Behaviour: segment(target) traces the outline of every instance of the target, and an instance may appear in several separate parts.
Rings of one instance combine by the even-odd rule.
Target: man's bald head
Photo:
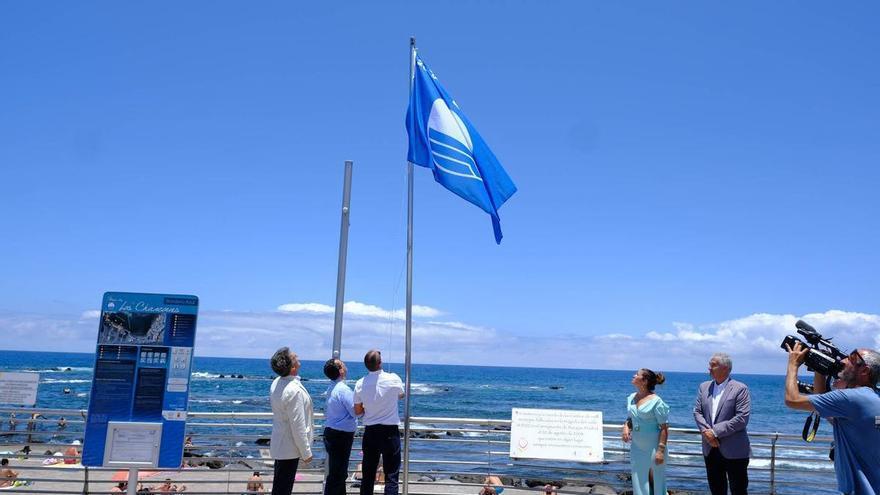
[[[380,370],[382,361],[381,358],[381,351],[374,349],[367,352],[364,358],[364,363],[367,369],[371,372]]]

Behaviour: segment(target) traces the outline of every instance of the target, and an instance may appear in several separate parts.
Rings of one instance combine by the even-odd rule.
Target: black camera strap
[[[806,419],[802,433],[802,437],[804,441],[809,442],[813,441],[817,433],[820,423],[820,418],[819,413],[813,412]]]

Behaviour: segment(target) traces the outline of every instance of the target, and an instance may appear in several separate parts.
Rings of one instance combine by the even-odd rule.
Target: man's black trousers
[[[274,460],[274,471],[272,489],[271,495],[291,495],[299,461],[298,457],[293,459]]]
[[[704,457],[709,487],[712,495],[727,495],[728,491],[728,482],[731,495],[747,495],[748,483],[748,470],[749,458],[737,459],[728,459],[722,456],[718,448],[711,448],[709,455]]]
[[[346,480],[348,473],[348,467],[354,436],[354,432],[348,432],[326,427],[324,427],[323,440],[327,457],[328,469],[324,489],[324,495],[344,495],[346,492]]]
[[[360,495],[373,495],[376,472],[380,455],[382,456],[385,481],[384,495],[398,495],[399,470],[401,461],[401,440],[397,425],[370,425],[365,427],[362,442],[363,452],[362,472],[363,476],[360,489]]]

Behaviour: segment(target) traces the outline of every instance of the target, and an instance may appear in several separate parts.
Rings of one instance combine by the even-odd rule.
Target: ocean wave
[[[241,400],[232,400],[231,402],[234,404],[241,404],[245,401]]]
[[[52,384],[59,383],[67,384],[84,383],[91,383],[91,380],[83,379],[57,379],[47,378],[40,381],[40,383]]]
[[[191,375],[192,378],[204,378],[208,379],[213,378],[219,378],[219,374],[204,372],[192,372]]]
[[[79,397],[85,397],[89,394],[84,392],[82,393],[77,393],[76,396]]]
[[[70,373],[75,372],[90,372],[94,369],[90,367],[62,366],[46,368],[33,368],[21,370],[16,371],[31,373],[62,373],[66,372]]]
[[[777,469],[782,468],[795,468],[803,470],[816,471],[833,471],[834,469],[833,463],[829,460],[825,463],[796,461],[794,460],[777,458],[775,465]],[[766,468],[770,466],[770,460],[766,459],[752,459],[749,463],[750,466],[754,466],[762,468]]]
[[[432,386],[427,384],[417,383],[411,383],[411,395],[431,395],[444,392],[449,391],[449,387],[439,386]]]
[[[194,403],[218,404],[225,403],[230,402],[228,401],[221,400],[215,399],[190,399],[189,402]]]

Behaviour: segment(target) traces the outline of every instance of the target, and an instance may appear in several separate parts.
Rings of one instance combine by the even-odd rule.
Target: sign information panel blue
[[[197,296],[109,292],[104,294],[97,340],[96,357],[81,463],[87,466],[116,466],[178,468],[182,462],[190,380],[198,305]],[[153,444],[151,449],[139,448],[142,456],[132,456],[133,439]]]

